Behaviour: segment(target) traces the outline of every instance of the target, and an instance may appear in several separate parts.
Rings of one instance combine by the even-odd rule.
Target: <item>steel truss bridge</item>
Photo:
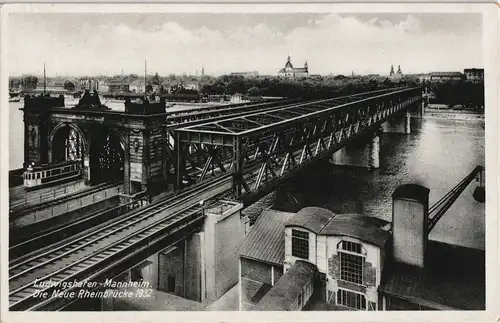
[[[168,171],[175,187],[176,195],[141,208],[141,203],[132,202],[114,211],[120,214],[111,224],[104,223],[81,236],[44,251],[35,251],[9,264],[9,306],[11,310],[34,310],[58,308],[71,299],[41,300],[33,295],[40,291],[52,292],[54,287],[35,286],[34,277],[40,281],[51,279],[56,282],[90,279],[102,280],[112,274],[116,275],[146,258],[166,245],[183,238],[196,230],[203,224],[203,213],[198,201],[204,199],[207,208],[221,198],[233,198],[249,204],[281,182],[314,162],[331,154],[352,140],[376,133],[381,124],[392,117],[402,115],[413,106],[420,104],[422,93],[420,88],[400,88],[382,90],[329,99],[305,102],[293,101],[268,102],[249,106],[223,107],[168,115],[164,126],[169,136],[167,148]]]
[[[381,124],[390,118],[403,113],[413,105],[421,103],[421,88],[403,88],[377,91],[330,99],[287,105],[223,119],[189,125],[175,129],[175,151],[178,155],[172,158],[178,164],[171,167],[176,173],[176,186],[180,188],[198,183],[231,172],[233,180],[233,192],[235,198],[250,203],[277,184],[315,161],[331,154],[351,140],[378,130]]]

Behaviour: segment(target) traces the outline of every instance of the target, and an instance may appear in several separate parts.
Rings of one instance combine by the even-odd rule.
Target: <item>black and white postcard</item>
[[[492,4],[211,4],[55,4],[7,5],[1,8],[1,122],[2,320],[6,322],[37,321],[281,321],[494,321],[498,319],[498,117],[498,7]]]

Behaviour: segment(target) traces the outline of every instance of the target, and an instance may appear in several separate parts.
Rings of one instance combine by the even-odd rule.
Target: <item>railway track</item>
[[[215,197],[220,198],[232,188],[232,173],[222,175],[216,179],[193,186],[171,199],[152,204],[133,213],[55,248],[41,253],[13,265],[9,269],[9,306],[11,310],[20,310],[32,307],[40,300],[33,295],[37,293],[51,293],[56,287],[52,285],[66,282],[81,281],[112,263],[120,261],[127,251],[141,245],[147,245],[151,239],[159,239],[167,234],[177,231],[203,218],[202,209],[211,206],[214,202],[210,201],[203,206],[192,202],[200,200],[209,200]],[[256,174],[252,165],[252,170],[245,178],[250,186],[255,183]],[[38,284],[43,281],[51,281],[51,285]],[[292,154],[299,154],[297,149]]]
[[[190,189],[175,200],[162,201],[139,210],[130,215],[70,242],[48,251],[42,253],[9,267],[9,307],[13,310],[20,309],[33,304],[38,299],[33,296],[37,293],[50,291],[53,287],[46,287],[40,286],[40,281],[50,281],[54,283],[80,279],[96,265],[104,262],[111,257],[149,237],[171,227],[178,228],[179,223],[190,219],[193,216],[203,217],[200,210],[212,204],[201,206],[197,203],[191,203],[195,199],[208,199],[223,195],[231,188],[232,183],[230,174],[214,182],[206,183]],[[172,215],[166,216],[162,213],[168,211]]]
[[[109,209],[97,211],[76,221],[72,221],[68,223],[42,231],[36,235],[23,240],[20,239],[14,242],[16,244],[9,246],[9,259],[11,266],[32,256],[34,252],[41,253],[47,248],[53,248],[64,243],[69,239],[75,238],[84,234],[89,230],[94,230],[98,229],[109,221],[115,219],[119,220],[120,217],[138,207],[142,204],[140,200],[112,207]],[[13,236],[9,239],[13,242]]]

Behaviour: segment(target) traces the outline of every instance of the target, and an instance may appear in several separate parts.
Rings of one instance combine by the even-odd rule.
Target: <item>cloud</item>
[[[98,24],[78,21],[77,16],[69,22],[57,22],[57,16],[53,21],[45,20],[35,23],[27,17],[11,20],[9,36],[10,44],[9,62],[12,71],[21,72],[41,71],[44,60],[52,74],[118,74],[123,67],[125,73],[142,73],[143,60],[147,58],[149,68],[162,74],[175,73],[193,73],[204,65],[206,72],[225,73],[233,71],[258,70],[262,73],[274,74],[284,65],[287,55],[291,53],[293,64],[300,66],[307,60],[312,73],[349,73],[353,70],[359,73],[370,72],[384,73],[393,64],[402,66],[403,71],[414,72],[436,70],[460,69],[482,65],[481,54],[481,35],[464,35],[444,30],[423,30],[423,22],[415,15],[409,14],[397,22],[375,17],[364,21],[355,16],[343,16],[336,14],[329,14],[305,21],[303,25],[284,32],[269,23],[259,22],[252,26],[229,25],[217,29],[204,26],[197,28],[187,28],[180,22],[170,21],[167,16],[164,22],[147,29],[124,23],[114,24],[104,21]]]

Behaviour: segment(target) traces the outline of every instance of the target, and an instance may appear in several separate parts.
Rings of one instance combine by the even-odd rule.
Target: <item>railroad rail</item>
[[[32,296],[37,292],[41,291],[36,282],[49,279],[55,282],[61,282],[80,278],[94,266],[122,252],[127,248],[137,244],[149,237],[173,229],[178,230],[181,223],[189,222],[203,216],[198,214],[201,207],[198,203],[191,203],[195,199],[202,199],[206,200],[226,194],[231,189],[231,180],[229,175],[214,182],[208,182],[193,188],[171,199],[152,204],[116,221],[112,221],[107,225],[101,228],[67,243],[18,263],[9,268],[9,305],[12,310],[28,307],[38,300]],[[166,218],[163,212],[170,212],[174,213]]]
[[[170,125],[182,124],[188,122],[211,119],[215,117],[228,116],[239,114],[249,113],[269,108],[286,105],[298,102],[300,99],[289,99],[285,100],[270,102],[254,103],[250,104],[234,105],[220,105],[214,106],[175,112],[167,112],[167,124]]]
[[[57,245],[63,243],[66,238],[74,238],[88,229],[95,230],[108,221],[116,218],[132,210],[148,203],[149,197],[144,197],[135,201],[113,207],[109,209],[100,210],[77,220],[47,229],[32,236],[27,239],[15,241],[16,244],[9,247],[9,256],[10,264],[15,264],[33,255],[33,252],[41,252],[45,247],[49,246],[53,248]],[[13,237],[9,239],[12,241]]]
[[[34,293],[49,292],[54,291],[54,286],[41,289],[37,282],[49,280],[60,283],[82,279],[105,267],[109,267],[109,262],[113,261],[119,263],[125,255],[129,256],[131,248],[137,248],[152,238],[156,239],[170,229],[176,232],[186,226],[202,219],[204,215],[199,213],[204,209],[208,208],[222,198],[230,197],[232,190],[232,182],[230,173],[213,181],[206,181],[188,189],[166,200],[160,201],[128,213],[70,241],[36,254],[29,258],[16,262],[9,267],[9,306],[11,310],[23,310],[35,306],[39,306]],[[250,182],[255,181],[257,168],[255,174],[246,178]],[[194,198],[205,201],[202,207],[199,203],[193,203]],[[162,212],[173,212],[167,218]]]

